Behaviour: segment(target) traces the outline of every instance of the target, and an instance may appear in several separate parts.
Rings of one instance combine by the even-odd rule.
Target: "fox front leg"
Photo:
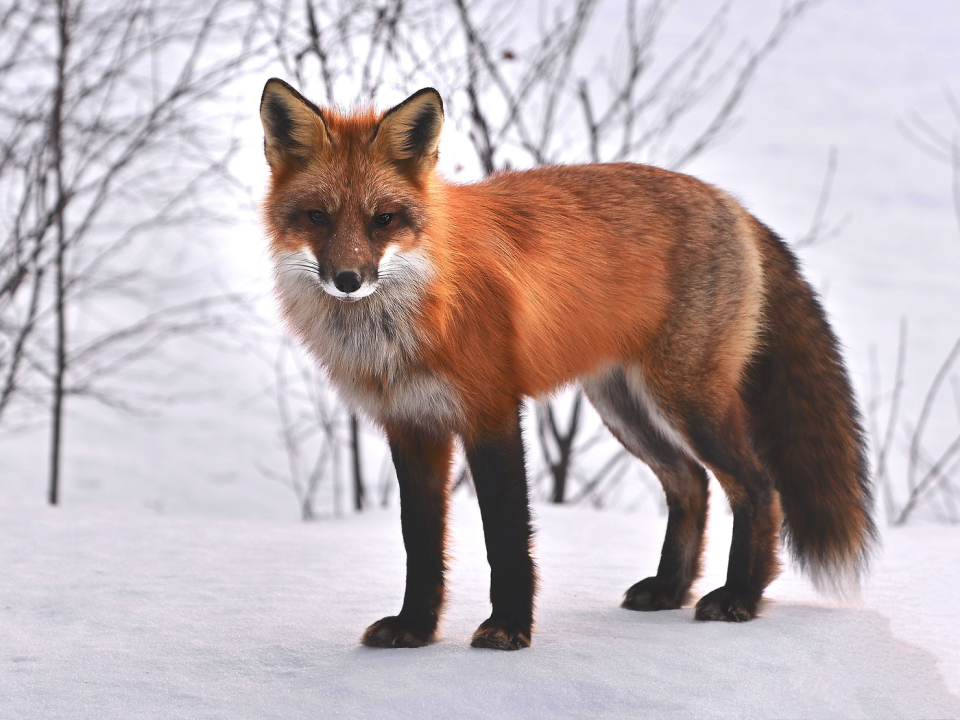
[[[465,448],[480,506],[488,561],[491,569],[490,596],[493,614],[474,632],[472,647],[512,650],[529,647],[533,621],[533,600],[536,584],[536,569],[530,553],[531,529],[523,446],[519,410],[499,433],[465,442]]]
[[[388,428],[389,445],[396,470],[400,492],[402,534],[407,555],[406,588],[402,607],[398,615],[386,617],[372,624],[363,635],[362,644],[371,647],[419,647],[434,641],[444,598],[445,547],[445,531],[448,500],[448,484],[453,444],[452,437],[437,437],[421,430],[406,428]]]

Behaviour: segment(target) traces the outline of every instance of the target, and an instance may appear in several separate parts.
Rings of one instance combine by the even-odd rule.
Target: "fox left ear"
[[[438,157],[438,148],[443,122],[443,104],[440,94],[433,88],[424,88],[411,95],[408,99],[386,112],[380,121],[373,143],[375,149],[381,151],[390,159],[410,169],[416,174],[432,169],[435,165]]]

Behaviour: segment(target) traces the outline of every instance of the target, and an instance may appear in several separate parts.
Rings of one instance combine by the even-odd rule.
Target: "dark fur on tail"
[[[872,495],[860,415],[836,339],[825,318],[825,313],[811,288],[801,277],[796,257],[772,231],[761,225],[756,232],[763,257],[766,301],[761,345],[750,367],[744,397],[752,418],[752,434],[756,451],[779,491],[784,517],[784,535],[796,562],[809,574],[817,588],[842,592],[861,577],[877,534],[871,515]]]

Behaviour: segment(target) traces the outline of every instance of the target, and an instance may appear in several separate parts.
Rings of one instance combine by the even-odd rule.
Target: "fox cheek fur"
[[[658,474],[670,512],[658,571],[627,589],[622,607],[647,611],[682,607],[700,571],[707,507],[707,469],[711,470],[729,498],[734,520],[726,582],[696,602],[695,618],[741,622],[756,617],[764,589],[777,574],[781,531],[795,559],[820,588],[855,583],[865,568],[873,544],[872,497],[859,412],[834,333],[788,246],[724,192],[688,176],[632,163],[557,167],[496,174],[475,185],[447,185],[435,172],[444,107],[437,91],[425,88],[382,115],[369,111],[348,115],[315,106],[283,81],[272,79],[265,86],[260,108],[271,178],[262,216],[270,237],[279,305],[290,328],[323,368],[345,401],[364,412],[385,430],[400,489],[402,535],[407,554],[405,595],[400,611],[369,626],[361,642],[373,647],[415,647],[435,640],[444,599],[446,513],[455,439],[464,447],[480,506],[490,570],[491,615],[474,633],[473,646],[510,650],[529,646],[536,582],[521,422],[522,401],[577,381],[615,438]]]

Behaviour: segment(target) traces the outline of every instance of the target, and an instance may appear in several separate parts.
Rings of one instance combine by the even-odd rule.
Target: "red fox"
[[[530,646],[536,581],[520,414],[524,397],[543,398],[567,383],[578,382],[613,435],[657,473],[667,497],[668,521],[658,572],[627,589],[622,607],[648,611],[683,607],[699,574],[708,496],[708,467],[728,495],[734,519],[726,582],[696,602],[697,620],[748,621],[756,616],[763,591],[777,573],[780,527],[797,562],[820,584],[860,577],[875,537],[871,493],[859,413],[834,335],[793,254],[778,237],[727,194],[692,177],[635,163],[558,166],[495,174],[477,184],[451,185],[435,172],[444,110],[439,92],[427,87],[385,113],[344,114],[314,105],[282,80],[270,79],[264,89],[260,109],[271,176],[263,210],[282,314],[346,402],[370,416],[386,433],[400,488],[402,534],[407,555],[406,588],[401,610],[370,625],[361,641],[372,647],[417,647],[434,641],[444,598],[445,526],[455,438],[463,444],[480,505],[489,565],[492,614],[476,629],[472,646],[511,650]]]

